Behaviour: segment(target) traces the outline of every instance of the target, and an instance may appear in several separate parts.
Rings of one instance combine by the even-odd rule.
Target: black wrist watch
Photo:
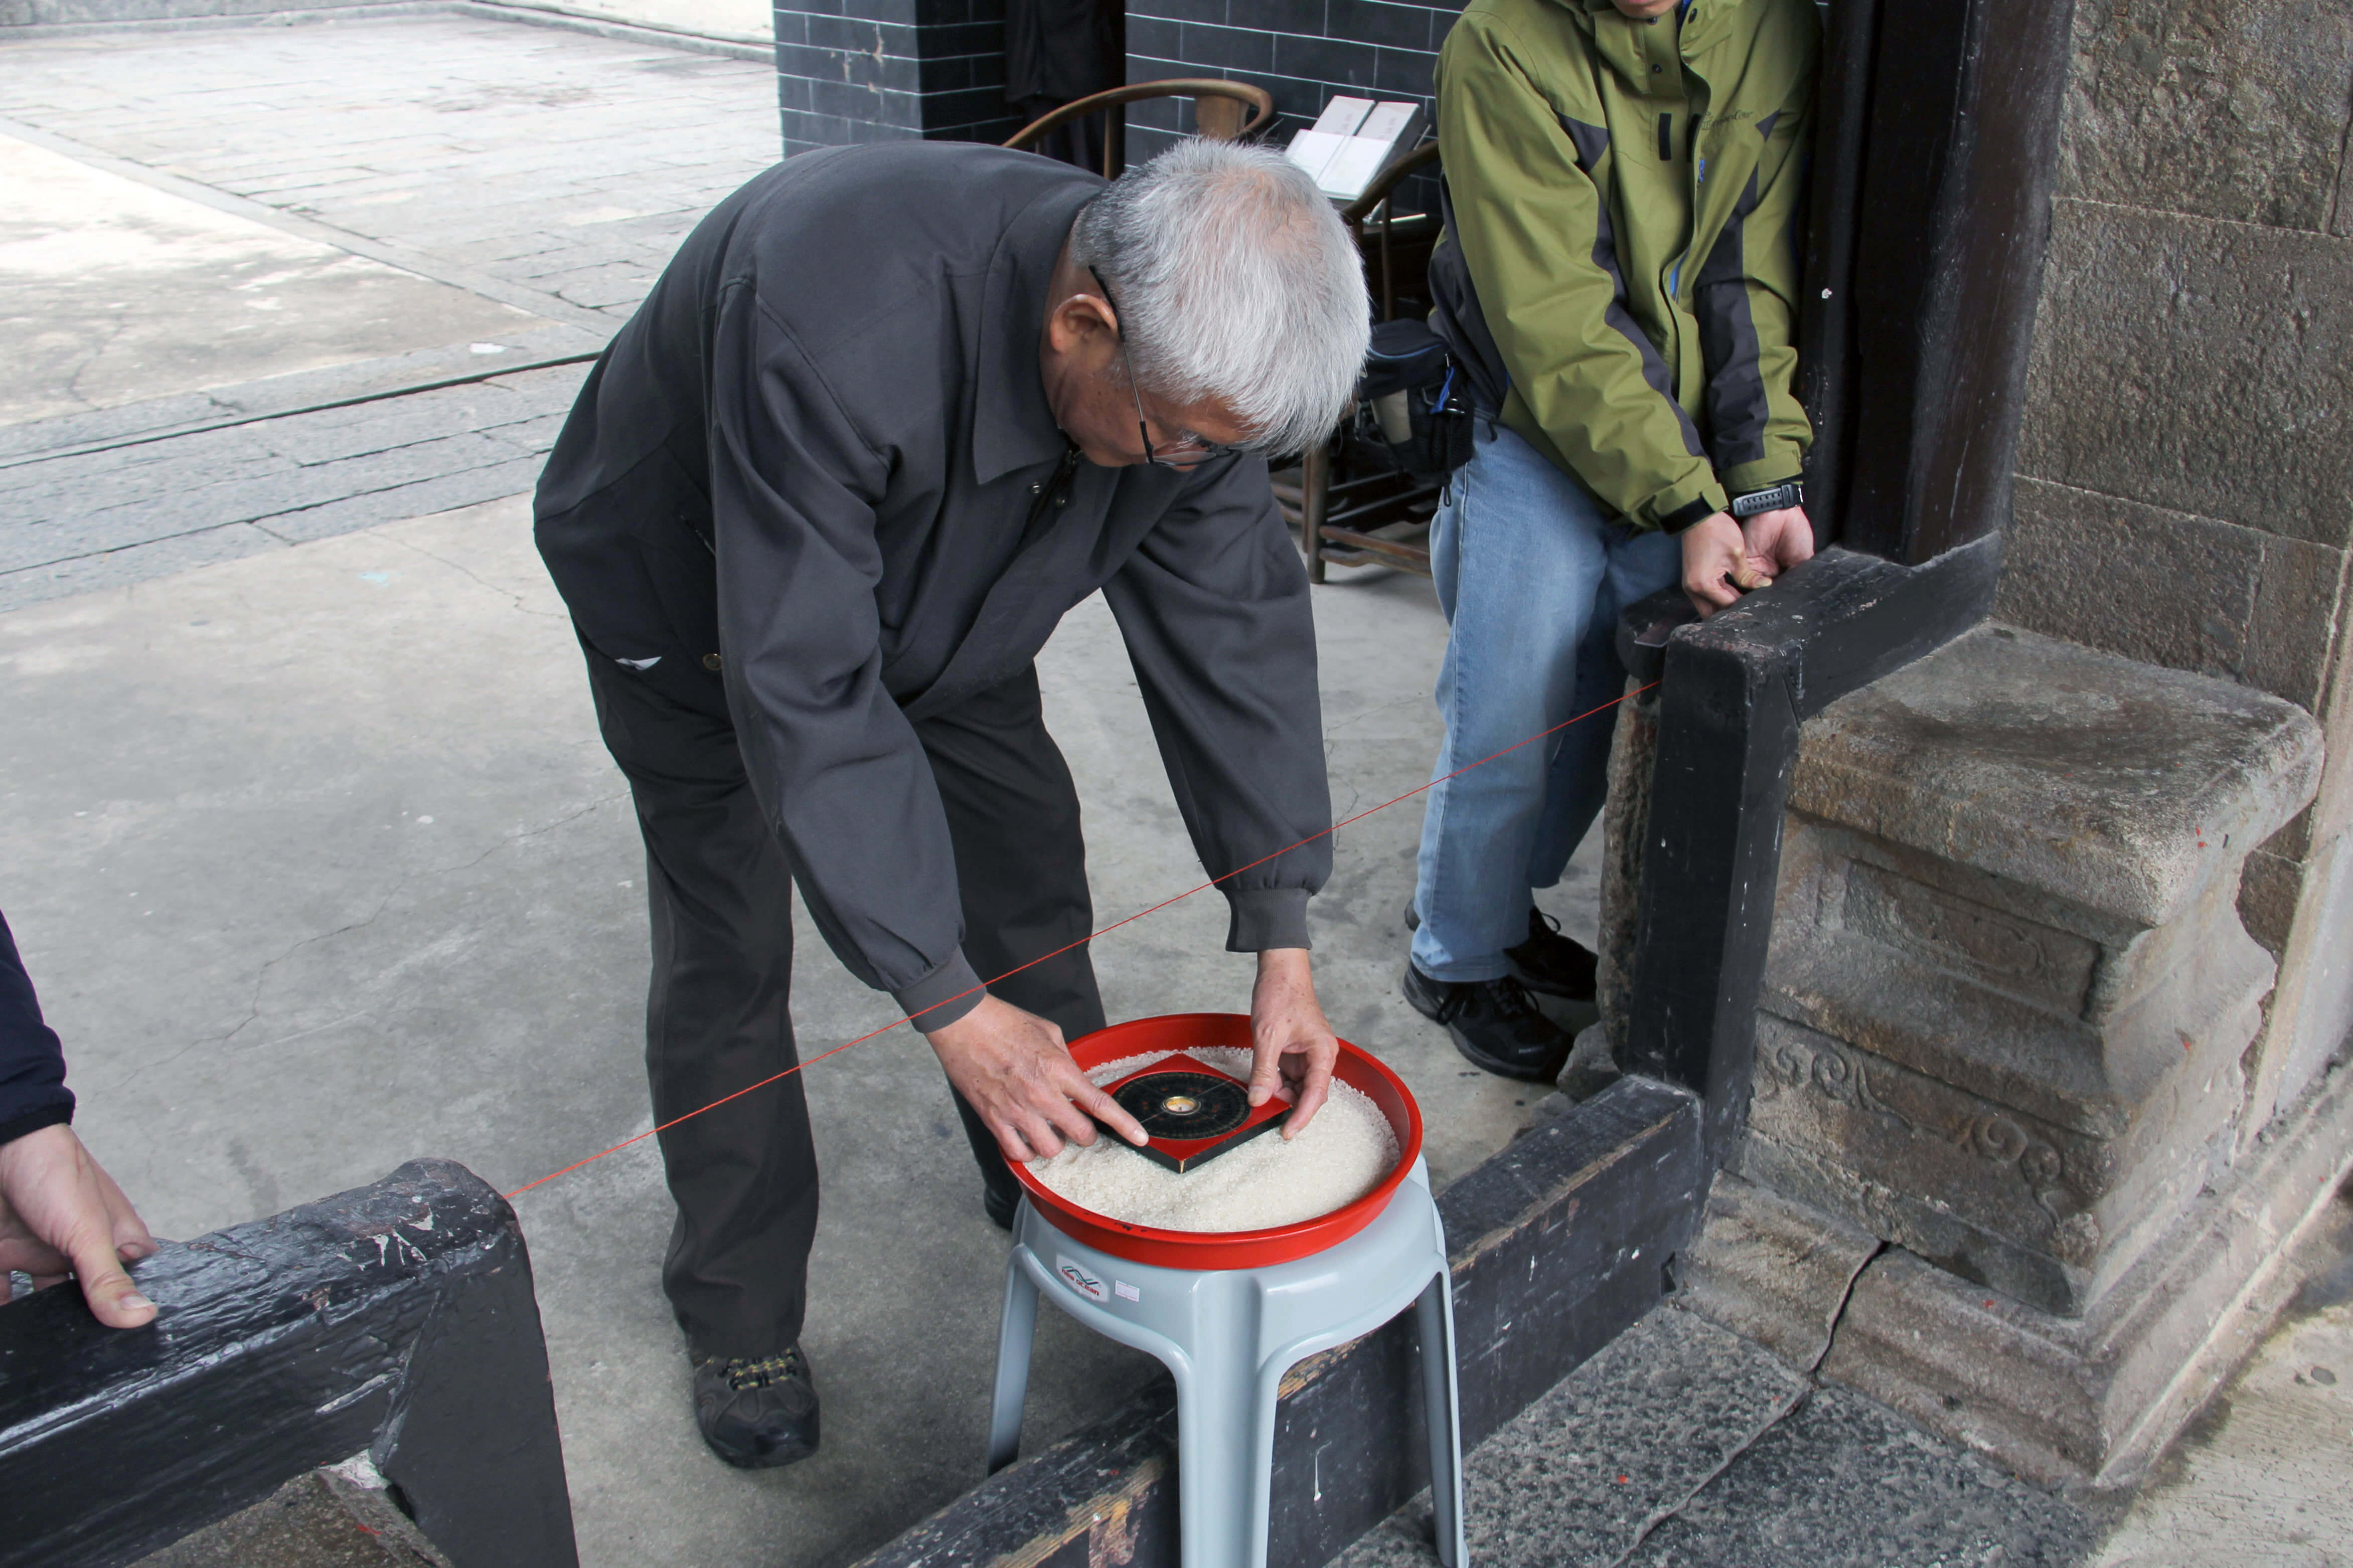
[[[1733,499],[1728,509],[1732,516],[1743,519],[1764,512],[1800,505],[1803,500],[1803,484],[1797,480],[1790,480],[1772,488],[1750,492]]]

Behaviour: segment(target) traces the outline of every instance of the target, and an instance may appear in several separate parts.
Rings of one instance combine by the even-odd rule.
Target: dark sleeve
[[[47,1126],[70,1122],[75,1104],[74,1095],[64,1087],[65,1069],[59,1037],[45,1025],[34,989],[4,917],[0,915],[0,1145]]]
[[[1785,104],[1755,125],[1762,142],[1757,166],[1694,283],[1692,299],[1709,377],[1707,397],[1715,469],[1729,494],[1737,495],[1794,479],[1801,471],[1811,438],[1810,421],[1793,389],[1798,365],[1795,340],[1801,271],[1798,236],[1802,216],[1814,75],[1809,68]]]
[[[978,979],[963,956],[959,891],[944,812],[920,742],[882,681],[880,620],[874,592],[882,570],[873,516],[891,467],[866,441],[786,328],[763,309],[750,289],[737,289],[721,304],[711,374],[710,451],[722,656],[750,779],[818,929],[843,964],[867,984],[886,991],[925,1028],[940,1028],[979,1004]]]
[[[1119,622],[1176,802],[1205,868],[1214,877],[1240,870],[1219,886],[1230,903],[1229,952],[1308,946],[1305,904],[1329,876],[1331,824],[1308,578],[1277,510],[1262,460],[1245,457],[1173,507],[1103,591]]]

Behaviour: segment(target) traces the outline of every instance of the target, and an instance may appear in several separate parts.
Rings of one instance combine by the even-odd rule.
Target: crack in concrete
[[[526,605],[522,593],[501,587],[481,577],[469,567],[407,540],[385,535],[388,541],[450,568],[493,594],[509,598],[516,612],[540,618],[562,620],[569,617],[554,612],[536,610]]]
[[[104,337],[86,353],[75,366],[63,389],[66,394],[82,405],[86,411],[98,411],[102,405],[84,394],[81,387],[83,378],[128,328],[130,319],[126,316],[117,316]]]
[[[1861,1278],[1873,1261],[1891,1249],[1892,1244],[1883,1238],[1849,1278],[1831,1317],[1821,1352],[1801,1372],[1806,1383],[1789,1401],[1726,1455],[1715,1468],[1671,1505],[1647,1517],[1627,1551],[1612,1561],[1607,1568],[1623,1568],[1657,1529],[1683,1513],[1691,1504],[1759,1442],[1805,1407],[1822,1384],[1818,1371],[1827,1358]]]
[[[1415,694],[1398,698],[1363,710],[1352,717],[1326,729],[1324,738],[1327,745],[1345,731],[1368,719],[1403,707],[1417,706],[1429,699],[1423,694]]]
[[[262,998],[269,973],[305,948],[373,925],[414,882],[471,869],[503,849],[556,830],[600,808],[627,798],[628,791],[618,791],[596,797],[559,819],[506,835],[471,858],[458,864],[403,874],[385,894],[374,910],[364,919],[299,940],[257,970],[246,1015],[226,1033],[195,1039],[161,1060],[142,1066],[111,1085],[116,1089],[139,1078],[166,1068],[193,1051],[206,1046],[227,1046],[263,1016]],[[281,1044],[364,1015],[362,1009],[263,1043],[264,1047]]]
[[[1604,1568],[1624,1568],[1659,1527],[1682,1515],[1690,1505],[1760,1441],[1809,1403],[1814,1389],[1810,1386],[1799,1390],[1794,1397],[1724,1456],[1720,1463],[1687,1490],[1679,1500],[1646,1517],[1626,1551],[1609,1561]]]

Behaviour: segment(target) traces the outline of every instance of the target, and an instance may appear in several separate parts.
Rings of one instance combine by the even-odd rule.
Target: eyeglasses
[[[1124,323],[1115,320],[1123,369],[1129,384],[1138,420],[1139,437],[1146,465],[1182,468],[1194,468],[1217,458],[1240,454],[1244,448],[1219,445],[1189,431],[1163,450],[1156,448],[1151,438],[1140,396],[1140,389],[1124,341]],[[1116,319],[1124,314],[1099,273],[1088,268]]]

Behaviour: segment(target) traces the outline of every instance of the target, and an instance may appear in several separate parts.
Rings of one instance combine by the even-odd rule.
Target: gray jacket
[[[1045,399],[1038,369],[1047,284],[1072,219],[1103,182],[1036,155],[965,144],[911,142],[813,151],[759,175],[702,222],[591,374],[543,473],[535,503],[537,543],[587,646],[687,703],[731,713],[752,781],[822,934],[849,970],[915,1014],[978,983],[965,961],[955,867],[944,816],[911,722],[1021,673],[1069,608],[1100,587],[1116,616],[1180,810],[1206,869],[1227,874],[1232,951],[1305,945],[1305,902],[1329,874],[1329,840],[1287,848],[1330,826],[1308,585],[1258,458],[1219,459],[1190,472],[1074,463]]]

